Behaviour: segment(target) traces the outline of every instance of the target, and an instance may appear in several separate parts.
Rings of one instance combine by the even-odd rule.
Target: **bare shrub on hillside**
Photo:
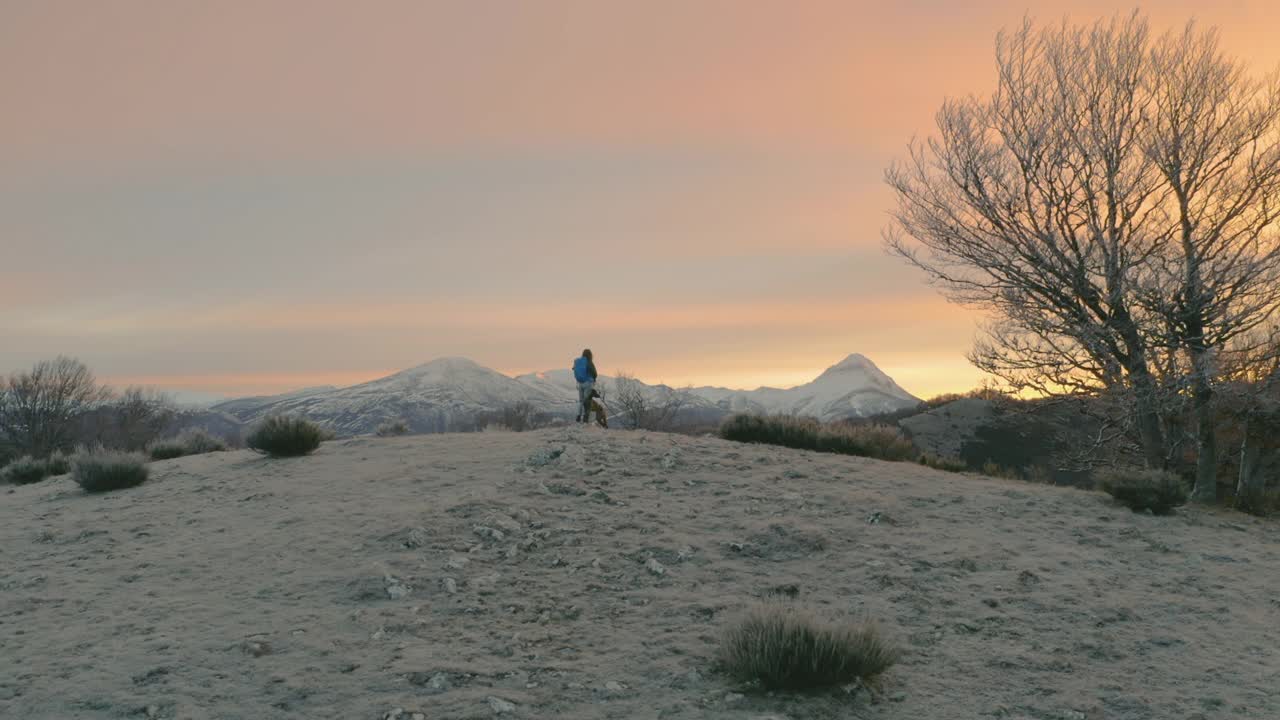
[[[776,690],[798,690],[842,686],[855,682],[872,683],[897,661],[901,652],[884,638],[876,626],[868,623],[850,624],[823,621],[785,601],[774,601],[755,605],[723,632],[718,656],[724,669],[731,677],[744,682],[757,682],[765,688]]]
[[[648,388],[631,374],[624,371],[618,371],[613,381],[613,391],[610,401],[617,411],[616,415],[628,429],[640,429],[658,431],[668,431],[673,428],[681,410],[691,401],[692,395],[688,389],[675,389],[664,385]]]
[[[170,396],[158,390],[132,386],[125,389],[120,395],[104,405],[95,415],[92,441],[105,446],[130,451],[142,450],[150,443],[160,437],[176,415],[176,409]]]

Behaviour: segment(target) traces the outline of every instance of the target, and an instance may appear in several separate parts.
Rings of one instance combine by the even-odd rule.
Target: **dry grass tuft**
[[[723,633],[720,650],[720,662],[727,673],[739,681],[759,683],[765,689],[802,690],[846,685],[856,681],[871,682],[895,663],[900,655],[899,650],[883,638],[876,626],[868,623],[848,624],[823,621],[785,601],[770,601],[753,606]]]
[[[402,436],[409,433],[409,428],[407,424],[404,420],[394,420],[385,422],[376,427],[376,435],[380,437]]]

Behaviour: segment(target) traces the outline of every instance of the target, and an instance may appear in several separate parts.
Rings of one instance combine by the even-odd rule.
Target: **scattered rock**
[[[677,551],[677,562],[684,562],[692,558],[695,554],[694,548],[686,546]]]
[[[451,577],[447,577],[443,579],[442,584],[445,590],[449,594],[457,594],[457,584],[455,579]]]
[[[398,600],[410,594],[411,588],[392,576],[389,575],[384,578],[386,596],[392,600]]]
[[[501,541],[505,538],[505,534],[500,530],[482,525],[478,525],[473,528],[473,532],[479,537],[497,542]]]
[[[793,479],[802,479],[807,477],[807,475],[798,471],[791,469],[787,469],[782,474],[784,478]]]
[[[505,714],[514,712],[516,708],[515,704],[494,696],[487,696],[486,702],[495,714]]]
[[[587,491],[577,486],[564,483],[548,483],[543,486],[549,494],[572,496],[582,496],[587,494]]]
[[[415,549],[425,546],[428,540],[426,531],[422,528],[415,528],[409,531],[402,543],[403,547],[407,549]]]
[[[453,554],[446,563],[446,567],[451,569],[462,570],[468,563],[470,559],[463,555]]]
[[[269,642],[262,640],[246,640],[241,644],[241,648],[244,653],[254,657],[260,657],[271,654],[273,650]]]
[[[519,522],[508,516],[499,514],[493,514],[486,520],[491,524],[496,526],[507,533],[515,533],[521,530],[522,526]]]
[[[448,676],[443,673],[435,673],[428,681],[425,686],[429,691],[436,692],[443,692],[448,690],[451,686]]]
[[[605,683],[605,690],[612,693],[620,693],[626,690],[626,686],[616,681],[609,681]]]
[[[469,581],[469,585],[480,594],[492,594],[501,578],[499,573],[495,572],[490,574],[477,577]]]
[[[666,573],[666,569],[656,558],[649,558],[645,563],[646,569],[652,574],[656,576],[661,576]]]
[[[724,700],[725,704],[738,704],[746,699],[744,694],[731,692],[725,695]]]

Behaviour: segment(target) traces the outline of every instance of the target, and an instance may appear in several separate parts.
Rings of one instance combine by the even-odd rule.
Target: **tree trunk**
[[[1243,437],[1241,443],[1238,480],[1236,491],[1238,497],[1254,486],[1260,476],[1257,470],[1257,462],[1260,455],[1260,447],[1258,442],[1250,442],[1249,433],[1249,427],[1246,420],[1243,429]]]
[[[1193,500],[1201,502],[1214,502],[1217,498],[1217,460],[1216,427],[1212,404],[1213,392],[1209,365],[1209,353],[1203,347],[1192,347],[1193,375],[1192,390],[1197,439],[1196,481],[1192,496]]]
[[[1154,381],[1145,363],[1145,357],[1139,356],[1130,371],[1130,380],[1135,396],[1136,419],[1140,442],[1147,467],[1151,469],[1163,469],[1166,463],[1164,434],[1161,427],[1157,402],[1156,402]]]

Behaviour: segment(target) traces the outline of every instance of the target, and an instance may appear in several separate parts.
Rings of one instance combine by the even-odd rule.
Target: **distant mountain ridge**
[[[414,432],[438,432],[473,429],[477,419],[523,401],[542,412],[569,419],[576,411],[576,384],[568,368],[508,376],[463,357],[445,357],[381,378],[345,388],[325,387],[309,388],[278,395],[234,399],[216,404],[210,409],[250,422],[272,414],[296,413],[331,426],[342,436],[370,433],[385,421],[404,420]],[[734,412],[749,412],[809,415],[825,420],[861,417],[913,407],[920,402],[861,354],[851,354],[807,384],[785,389],[763,387],[752,391],[713,387],[690,388],[686,412],[711,421]],[[601,376],[599,383],[607,395],[612,386],[612,378]],[[643,385],[654,395],[669,388],[661,385]]]

